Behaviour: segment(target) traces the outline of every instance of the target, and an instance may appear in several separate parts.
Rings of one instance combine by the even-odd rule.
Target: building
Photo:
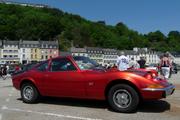
[[[159,63],[160,59],[160,57],[161,53],[159,52],[153,51],[149,49],[145,48],[133,48],[133,50],[124,50],[125,53],[129,59],[134,58],[134,60],[138,61],[142,57],[146,60],[146,64],[153,64],[151,63],[155,64]]]
[[[110,63],[111,66],[115,64],[116,64],[118,56],[118,50],[112,49],[103,49],[103,65],[107,65],[105,64],[109,65]]]
[[[142,57],[146,60],[146,64],[151,64],[151,63],[155,64],[159,63],[160,59],[161,58],[159,58],[162,53],[150,50],[146,48],[135,48],[132,50],[123,50],[120,51],[115,49],[106,49],[93,47],[77,48],[72,47],[70,50],[71,54],[75,56],[86,56],[96,61],[100,64],[104,65],[108,64],[112,64],[110,65],[116,64],[117,59],[120,54],[121,51],[125,51],[124,52],[125,54],[129,59],[134,58],[134,60],[138,61]]]
[[[39,8],[49,8],[49,6],[47,5],[42,4],[38,4],[24,3],[17,2],[5,0],[0,0],[0,3],[7,4],[19,5],[23,6],[27,6]]]
[[[180,52],[171,52],[170,55],[174,63],[178,64],[179,66],[180,64]]]
[[[1,41],[2,43],[1,54],[1,58],[0,60],[2,64],[6,64],[4,63],[11,64],[18,64],[20,62],[20,58],[19,54],[20,50],[19,49],[19,41],[12,41],[5,40]]]
[[[40,59],[41,61],[49,59],[49,58],[53,58],[59,56],[59,48],[58,41],[40,41],[40,52],[41,56]]]
[[[59,56],[59,50],[58,45],[59,47],[58,41],[31,41],[23,40],[17,41],[1,40],[0,43],[0,64],[18,64],[20,63],[25,64],[33,62],[41,61],[46,60],[50,58]]]
[[[88,56],[86,48],[79,48],[71,47],[70,50],[72,55],[75,56],[83,56],[87,57]]]
[[[20,56],[20,62],[24,64],[32,62],[40,61],[41,57],[40,59],[40,46],[39,41],[27,41],[23,40],[23,42],[21,39],[20,44],[20,54],[19,52]]]
[[[88,57],[102,65],[103,65],[103,57],[104,59],[103,49],[102,48],[92,47],[86,47],[86,52],[87,50]]]

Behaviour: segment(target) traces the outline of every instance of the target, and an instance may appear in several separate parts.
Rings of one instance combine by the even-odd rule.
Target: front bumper
[[[142,91],[142,95],[144,99],[158,99],[165,98],[170,95],[173,94],[174,90],[175,90],[175,86],[171,84],[172,85],[167,86],[169,87],[161,88],[143,88]]]

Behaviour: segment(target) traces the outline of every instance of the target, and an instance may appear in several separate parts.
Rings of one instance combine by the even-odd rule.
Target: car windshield
[[[102,69],[102,67],[96,62],[87,57],[80,56],[77,56],[73,57],[78,66],[81,70],[96,69]]]
[[[156,67],[158,65],[154,64],[150,64],[149,67]]]

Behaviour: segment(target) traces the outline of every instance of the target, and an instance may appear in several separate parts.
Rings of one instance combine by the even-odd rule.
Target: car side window
[[[37,67],[37,70],[42,71],[42,72],[47,70],[48,66],[48,61],[45,62],[41,64],[41,65]]]
[[[71,61],[66,58],[60,58],[58,59],[53,59],[51,65],[51,71],[75,71],[76,69],[76,68]]]

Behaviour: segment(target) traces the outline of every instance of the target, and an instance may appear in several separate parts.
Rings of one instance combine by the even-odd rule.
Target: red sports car
[[[38,100],[39,96],[44,96],[67,97],[76,98],[89,99],[108,100],[109,104],[114,111],[123,112],[130,112],[135,111],[140,101],[140,100],[159,99],[164,98],[174,92],[175,86],[169,83],[165,80],[156,76],[154,77],[149,71],[137,70],[130,70],[121,72],[117,70],[109,70],[105,69],[87,57],[83,57],[75,56],[76,57],[68,56],[67,56],[50,59],[36,65],[30,69],[18,72],[12,75],[12,79],[13,85],[16,89],[20,90],[23,102],[28,103],[33,103]]]

